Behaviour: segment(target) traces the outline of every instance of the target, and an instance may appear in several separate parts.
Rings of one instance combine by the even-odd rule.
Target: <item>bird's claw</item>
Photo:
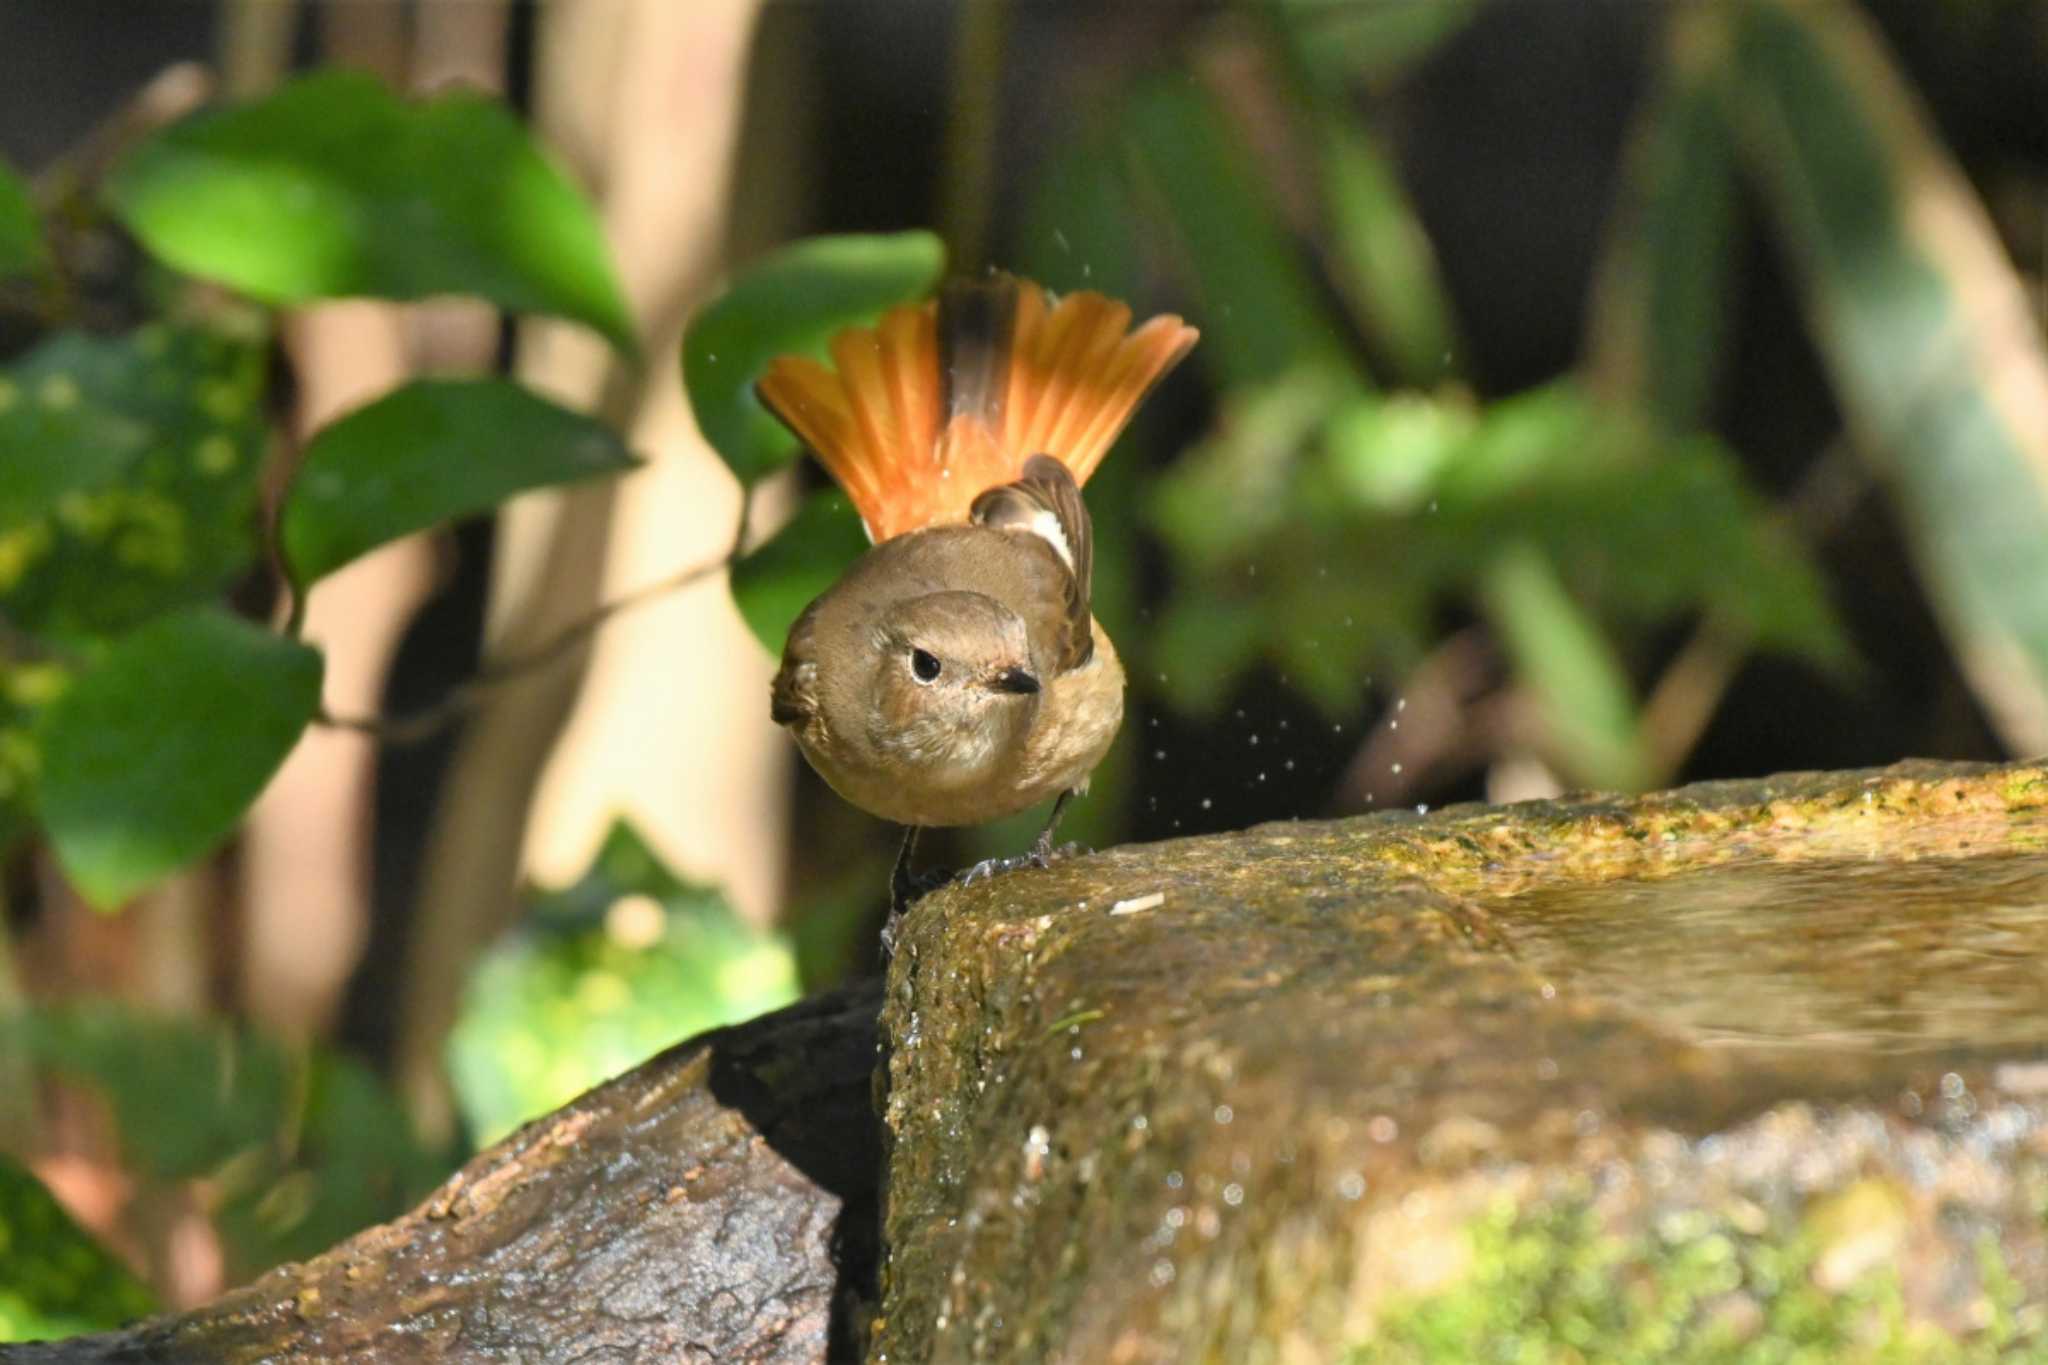
[[[1089,852],[1078,843],[1071,842],[1057,847],[1040,846],[1018,855],[985,859],[962,871],[955,879],[962,886],[971,885],[978,881],[988,880],[1000,874],[1028,868],[1046,869],[1057,861]]]

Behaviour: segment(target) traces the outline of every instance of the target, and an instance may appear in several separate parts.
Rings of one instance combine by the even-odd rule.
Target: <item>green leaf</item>
[[[470,981],[448,1049],[451,1074],[464,1117],[479,1146],[494,1141],[519,1123],[543,1114],[681,1038],[785,1005],[798,994],[794,953],[781,938],[748,928],[714,889],[685,882],[672,873],[629,825],[616,824],[587,874],[574,885],[539,896],[522,928],[489,950]]]
[[[1019,249],[1023,272],[1055,293],[1093,289],[1121,299],[1135,297],[1141,280],[1139,243],[1130,194],[1118,169],[1117,150],[1113,140],[1096,128],[1084,137],[1067,140],[1052,153],[1043,169],[1032,176]]]
[[[636,465],[635,458],[611,429],[592,418],[559,406],[509,380],[416,380],[322,428],[310,441],[279,518],[280,541],[294,582],[304,587],[378,546],[441,522],[490,510],[520,492],[623,471]]]
[[[750,628],[772,654],[780,658],[789,629],[811,601],[828,589],[869,545],[860,520],[843,494],[834,488],[814,492],[776,536],[734,565],[731,574],[731,590],[736,604]]]
[[[1386,152],[1348,116],[1324,115],[1318,128],[1322,189],[1334,250],[1334,276],[1366,331],[1381,345],[1403,379],[1412,384],[1430,384],[1444,377],[1461,351],[1449,298],[1439,272],[1433,248]]]
[[[1314,0],[1283,0],[1279,12],[1288,22],[1293,43],[1303,61],[1320,76],[1333,82],[1355,80],[1378,87],[1406,74],[1465,26],[1479,7],[1479,0]]]
[[[121,337],[101,338],[71,331],[53,336],[0,374],[0,468],[25,471],[0,497],[0,609],[24,632],[73,640],[115,635],[167,611],[214,598],[256,561],[259,479],[268,432],[262,402],[269,372],[259,341],[185,326],[149,324]]]
[[[1207,338],[1202,354],[1213,356],[1230,383],[1241,384],[1271,380],[1296,367],[1318,367],[1347,373],[1350,361],[1329,313],[1321,306],[1299,248],[1284,233],[1271,208],[1271,191],[1259,181],[1251,159],[1213,101],[1183,78],[1157,79],[1138,88],[1125,107],[1122,130],[1135,155],[1145,188],[1187,250],[1189,280],[1202,299]]]
[[[699,430],[743,484],[750,485],[787,463],[799,449],[796,439],[760,405],[754,394],[755,381],[776,356],[786,353],[821,355],[830,336],[843,327],[871,322],[889,307],[923,297],[936,287],[945,263],[943,243],[932,232],[916,231],[887,235],[819,237],[786,246],[753,263],[690,320],[683,342],[683,379]]]
[[[1632,399],[1673,430],[1687,430],[1705,421],[1716,381],[1728,322],[1729,283],[1737,234],[1737,173],[1735,140],[1725,117],[1719,71],[1710,60],[1711,21],[1692,11],[1673,15],[1662,87],[1642,113],[1624,169],[1618,221],[1594,300],[1591,367],[1611,397]]]
[[[244,1038],[219,1021],[157,1018],[113,1002],[78,1002],[35,1007],[0,1023],[41,1070],[94,1085],[109,1101],[124,1160],[146,1180],[171,1181],[206,1176],[276,1136],[291,1086],[286,1060],[277,1046]]]
[[[1184,569],[1208,569],[1242,553],[1283,525],[1292,513],[1296,476],[1311,439],[1356,390],[1343,370],[1310,365],[1225,395],[1219,425],[1211,436],[1181,456],[1156,483],[1148,499],[1147,518],[1173,550]]]
[[[210,608],[167,616],[118,641],[45,712],[41,732],[43,753],[42,816],[59,861],[88,900],[111,909],[144,887],[200,856],[227,836],[282,762],[317,709],[323,660],[311,649]]]
[[[1543,556],[1530,545],[1515,545],[1502,552],[1485,572],[1482,600],[1522,682],[1536,697],[1555,757],[1574,780],[1607,789],[1638,790],[1648,783],[1649,763],[1628,678],[1599,627],[1570,596]]]
[[[4,857],[17,841],[33,831],[43,757],[37,732],[38,714],[68,686],[72,671],[62,663],[13,660],[0,653],[0,857]]]
[[[50,376],[32,393],[24,393],[13,378],[0,378],[0,471],[0,534],[15,531],[50,514],[69,495],[95,490],[119,478],[133,463],[148,443],[149,432],[140,424],[100,408],[82,403],[76,383],[61,376]]]
[[[180,270],[223,283],[274,305],[362,295],[408,300],[443,294],[477,294],[511,311],[549,313],[585,322],[630,353],[634,329],[612,269],[599,222],[586,200],[501,103],[461,90],[408,105],[366,74],[336,70],[305,77],[258,101],[202,112],[149,138],[117,167],[107,187],[115,212],[155,255]]]
[[[96,1088],[108,1101],[125,1164],[161,1200],[183,1181],[205,1180],[205,1201],[228,1245],[233,1279],[246,1279],[281,1261],[308,1258],[365,1226],[406,1210],[449,1169],[447,1155],[423,1148],[395,1096],[361,1064],[321,1049],[301,1050],[214,1018],[164,1017],[113,1002],[87,1001],[43,1006],[0,1020],[0,1037],[19,1045],[40,1071]]]
[[[28,188],[17,175],[0,163],[0,279],[40,271],[47,265],[49,257]]]
[[[1258,659],[1266,615],[1256,601],[1224,598],[1208,591],[1183,594],[1171,603],[1154,631],[1148,657],[1155,670],[1147,681],[1179,711],[1200,716],[1213,715],[1228,697],[1237,677]]]
[[[1787,4],[1753,1],[1721,11],[1734,61],[1725,114],[1740,131],[1782,235],[1816,337],[1857,443],[1884,476],[1934,607],[1978,696],[2014,752],[2048,751],[2048,422],[2048,357],[2038,328],[2026,322],[2032,303],[1987,215],[1861,8],[1816,0]]]
[[[0,1343],[54,1339],[117,1328],[156,1309],[151,1295],[132,1273],[81,1229],[33,1175],[8,1156],[0,1155]]]

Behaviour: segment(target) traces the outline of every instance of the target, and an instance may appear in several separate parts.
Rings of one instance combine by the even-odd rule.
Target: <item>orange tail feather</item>
[[[1095,471],[1145,395],[1194,345],[1199,333],[1176,316],[1162,314],[1130,332],[1130,309],[1095,292],[1076,293],[1053,304],[1041,286],[1000,275],[988,285],[968,286],[1000,294],[1001,307],[975,309],[1009,334],[982,340],[1007,367],[1007,383],[965,385],[953,393],[954,367],[972,368],[966,357],[941,353],[965,342],[947,338],[934,302],[893,308],[873,327],[847,328],[828,345],[832,367],[803,356],[778,356],[756,387],[763,403],[811,449],[847,493],[875,542],[921,527],[965,521],[975,497],[990,487],[1016,480],[1030,456],[1045,452],[1064,462],[1081,484]]]

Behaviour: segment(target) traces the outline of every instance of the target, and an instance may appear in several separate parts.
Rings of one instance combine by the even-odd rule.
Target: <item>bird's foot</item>
[[[1089,852],[1078,843],[1070,843],[1056,847],[1041,844],[1024,853],[1006,857],[984,859],[959,873],[954,880],[963,886],[990,879],[1000,874],[1028,868],[1046,869],[1056,861]]]

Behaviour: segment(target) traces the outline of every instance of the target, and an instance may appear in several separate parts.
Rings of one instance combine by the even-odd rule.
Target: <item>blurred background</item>
[[[225,846],[107,913],[79,896],[38,828],[38,718],[73,638],[115,637],[165,602],[218,597],[255,622],[283,620],[278,572],[252,550],[113,613],[126,581],[88,553],[56,556],[18,527],[0,538],[0,824],[7,842],[0,989],[0,1218],[98,1240],[134,1277],[64,1307],[41,1263],[0,1236],[0,1335],[86,1328],[148,1303],[183,1305],[401,1210],[468,1153],[672,1041],[871,968],[896,833],[836,800],[766,717],[773,661],[717,569],[735,540],[742,488],[695,428],[677,368],[687,320],[773,247],[809,235],[934,229],[954,270],[993,265],[1188,317],[1205,335],[1091,485],[1101,617],[1132,672],[1123,737],[1062,833],[1097,846],[1392,809],[1938,757],[1987,760],[2048,749],[2048,5],[2034,0],[1732,0],[1683,4],[1517,0],[1300,0],[1264,4],[587,0],[73,2],[0,8],[0,159],[21,179],[47,244],[39,264],[0,285],[0,396],[32,391],[54,336],[123,337],[202,302],[216,319],[242,306],[155,256],[106,205],[101,183],[131,150],[203,104],[263,99],[315,68],[353,67],[410,96],[467,86],[502,98],[593,205],[642,356],[636,365],[576,322],[507,316],[480,299],[307,302],[258,312],[235,382],[246,389],[251,498],[222,508],[170,496],[192,537],[249,536],[308,438],[334,418],[421,374],[501,372],[612,427],[647,463],[624,477],[520,496],[493,514],[395,541],[321,580],[298,624],[327,655],[323,711]],[[768,543],[820,477],[798,466],[751,484],[744,553]],[[1040,815],[926,842],[926,857],[954,864],[1026,846]]]

